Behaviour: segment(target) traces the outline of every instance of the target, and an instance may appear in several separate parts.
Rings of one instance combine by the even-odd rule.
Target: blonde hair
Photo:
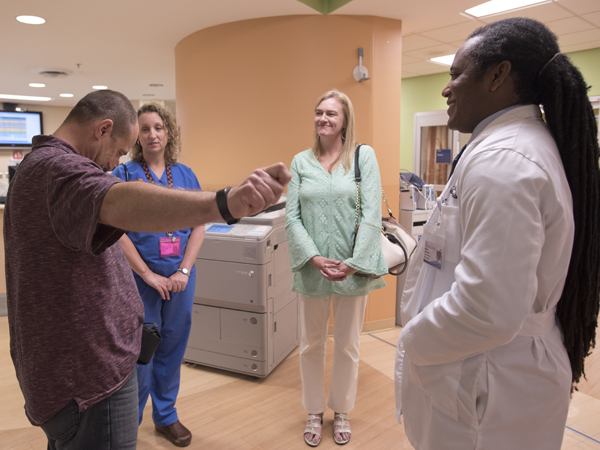
[[[332,163],[328,169],[330,173],[341,161],[346,173],[350,170],[355,148],[355,125],[354,112],[352,103],[346,94],[335,89],[327,92],[320,96],[316,104],[315,111],[322,102],[330,98],[334,98],[340,102],[343,108],[344,116],[344,127],[342,133],[342,150],[336,160]],[[314,156],[318,158],[322,155],[322,147],[320,141],[320,137],[315,131],[315,140],[312,149]]]
[[[179,131],[173,114],[166,108],[156,103],[147,103],[138,109],[137,116],[139,118],[141,114],[154,112],[159,115],[167,132],[167,143],[164,155],[165,162],[169,164],[176,164],[181,150],[181,144]],[[143,159],[143,154],[140,142],[137,140],[130,152],[130,156],[131,160],[139,162]]]

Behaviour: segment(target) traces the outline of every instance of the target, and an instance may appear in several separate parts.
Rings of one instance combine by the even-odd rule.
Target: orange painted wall
[[[326,91],[336,87],[351,98],[355,109],[358,141],[372,145],[377,154],[383,185],[393,211],[397,214],[400,135],[401,21],[371,16],[309,16],[273,17],[229,23],[201,30],[183,39],[176,47],[177,120],[181,130],[183,145],[181,161],[195,171],[203,188],[213,190],[238,183],[255,168],[282,160],[288,167],[294,155],[312,146],[313,115],[316,99]],[[386,275],[388,286],[370,295],[365,322],[377,323],[395,317],[396,279]],[[358,47],[364,47],[363,63],[368,69],[371,80],[358,84],[351,75],[358,62]]]

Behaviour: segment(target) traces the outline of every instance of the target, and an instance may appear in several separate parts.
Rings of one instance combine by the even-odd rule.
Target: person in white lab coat
[[[572,386],[583,375],[583,362],[593,345],[598,318],[600,247],[599,215],[600,179],[597,127],[582,75],[559,50],[556,36],[538,21],[514,17],[489,24],[474,31],[457,53],[450,72],[451,80],[442,92],[448,103],[449,128],[473,135],[453,165],[453,171],[413,256],[401,305],[402,332],[399,340],[396,363],[397,417],[403,420],[410,443],[418,450],[560,450]],[[442,251],[442,269],[434,267],[437,251]],[[538,105],[543,104],[547,126],[543,119]]]

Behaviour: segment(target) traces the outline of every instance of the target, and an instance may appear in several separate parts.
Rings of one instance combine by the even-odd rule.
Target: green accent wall
[[[401,112],[401,137],[400,160],[400,169],[412,171],[413,163],[414,121],[414,113],[419,112],[442,110],[447,110],[446,99],[441,96],[441,92],[449,80],[448,72],[430,75],[402,79]],[[567,53],[573,64],[580,69],[586,81],[591,87],[589,91],[590,96],[600,95],[600,47],[588,50]]]
[[[401,170],[413,171],[414,120],[414,113],[419,112],[442,110],[446,110],[446,99],[441,96],[441,91],[445,87],[449,80],[449,73],[440,73],[436,74],[402,79],[401,102],[401,133],[400,166]]]
[[[586,81],[591,87],[589,91],[589,95],[592,96],[600,95],[600,47],[592,49],[569,53],[567,55],[575,66],[581,71]]]
[[[297,0],[314,9],[323,14],[328,14],[343,6],[352,0]]]

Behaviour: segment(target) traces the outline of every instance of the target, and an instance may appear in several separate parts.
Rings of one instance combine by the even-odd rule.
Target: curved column
[[[393,211],[397,214],[400,139],[401,21],[372,16],[308,15],[264,18],[224,24],[198,31],[181,40],[175,48],[177,117],[181,129],[183,145],[182,162],[194,169],[203,188],[212,190],[238,183],[255,168],[282,161],[289,166],[294,155],[312,145],[314,108],[317,98],[326,91],[336,87],[351,98],[355,109],[358,141],[370,144],[376,150],[384,188]],[[393,327],[395,317],[396,279],[386,275],[387,287],[371,294],[365,318],[365,331]],[[368,68],[370,80],[359,83],[352,77],[353,70],[358,64],[358,47],[364,47],[363,65]]]

